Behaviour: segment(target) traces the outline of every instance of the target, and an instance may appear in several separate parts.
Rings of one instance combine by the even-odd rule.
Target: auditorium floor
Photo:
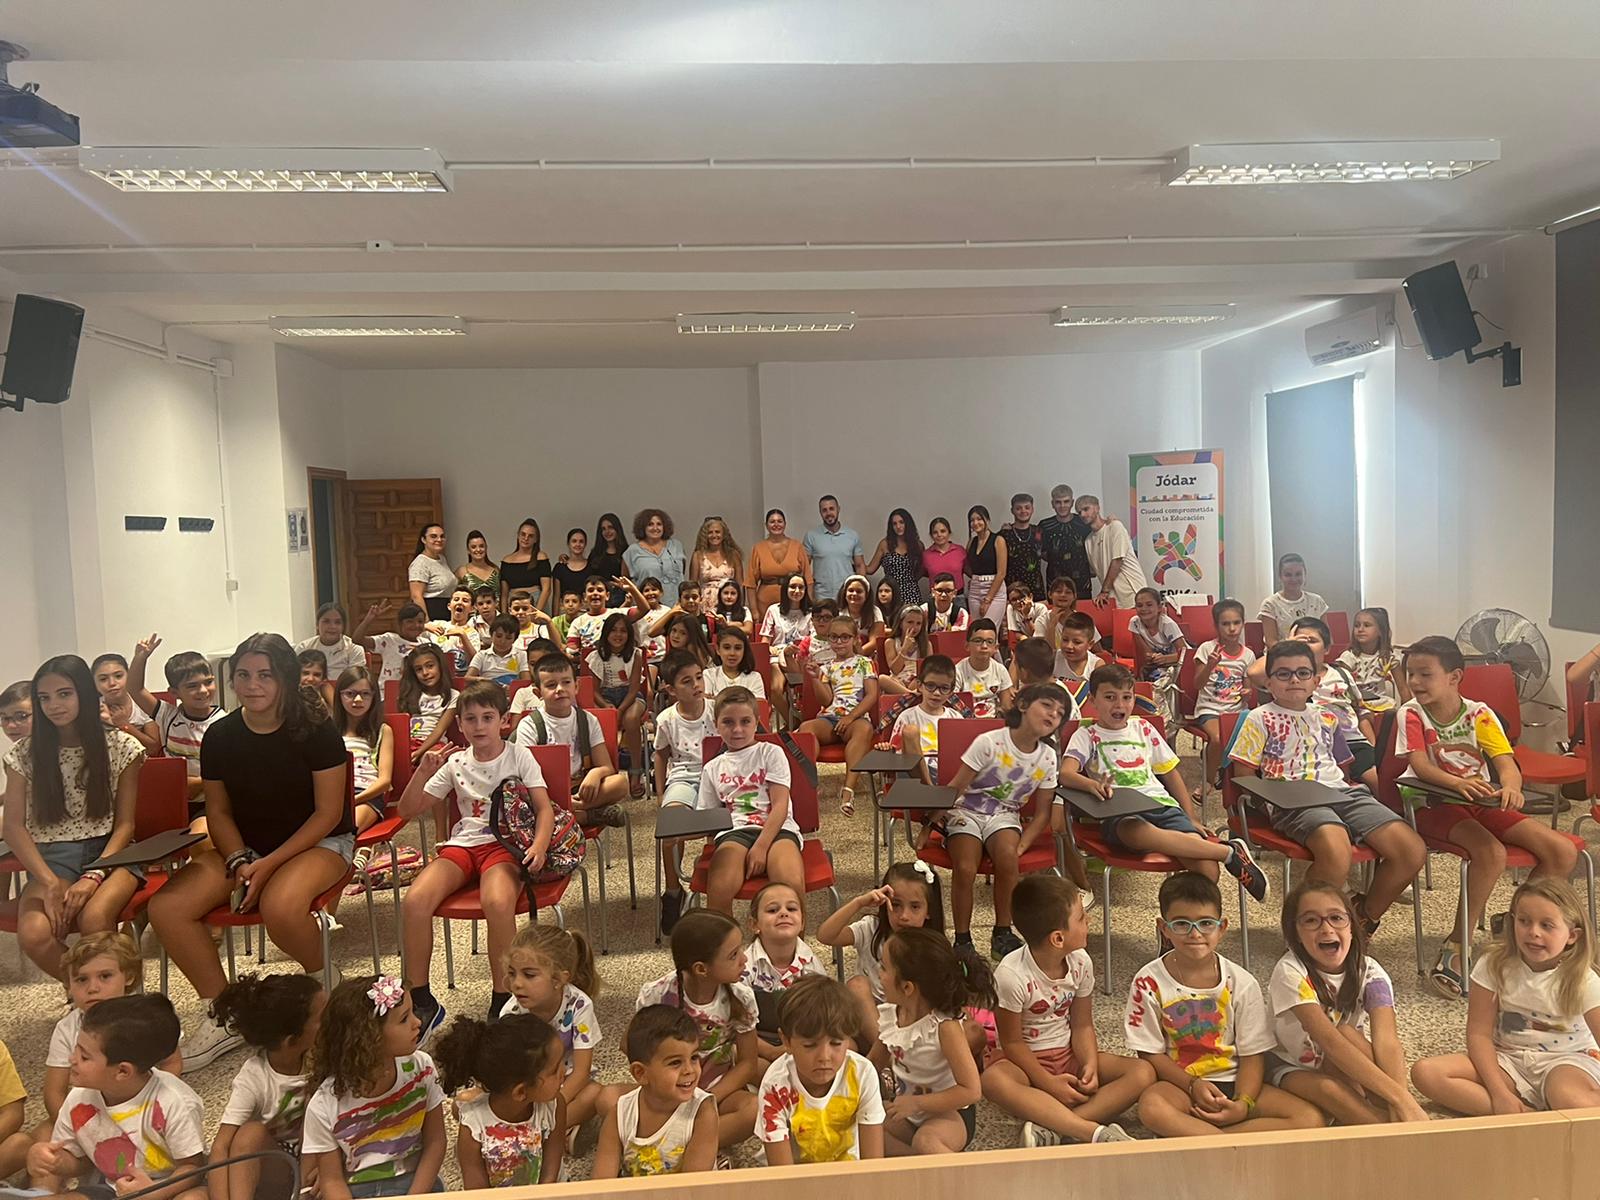
[[[609,1082],[627,1077],[619,1045],[640,985],[671,968],[665,946],[657,947],[653,935],[651,815],[642,803],[635,805],[635,849],[640,892],[638,911],[629,909],[620,829],[611,834],[616,856],[610,875],[610,953],[598,960],[604,986],[596,999],[604,1040],[595,1057],[600,1079]],[[1371,949],[1394,979],[1400,1032],[1410,1058],[1462,1048],[1465,1003],[1441,1000],[1424,985],[1416,970],[1409,901],[1402,900],[1385,921]],[[0,1032],[30,1090],[28,1123],[43,1119],[40,1085],[50,1028],[64,1010],[61,989],[31,968],[20,974],[14,946],[0,955],[0,982],[4,997]],[[1122,1011],[1132,972],[1153,954],[1155,898],[1160,876],[1118,874],[1113,881],[1114,966],[1111,997],[1097,996],[1096,1019],[1102,1050],[1123,1052]],[[835,803],[841,768],[824,766],[822,784],[822,834],[835,859],[840,895],[846,899],[872,887],[871,826],[864,812],[849,820],[839,814]],[[446,991],[443,947],[436,948],[432,974],[434,989],[451,1011],[482,1015],[491,992],[486,960],[471,955],[469,925],[453,924],[458,988]],[[1275,893],[1264,906],[1251,906],[1252,967],[1263,985],[1283,947],[1277,928],[1282,876],[1280,861],[1266,860]],[[1435,890],[1422,892],[1425,945],[1429,966],[1439,938],[1452,922],[1456,874],[1455,859],[1434,859]],[[341,911],[348,927],[335,935],[335,954],[345,975],[366,973],[371,964],[363,901],[350,896]],[[186,1078],[206,1101],[208,1134],[214,1130],[242,1055],[236,1054]],[[980,1106],[976,1149],[1015,1146],[1019,1124],[986,1103]],[[387,970],[397,970],[394,911],[390,892],[377,896],[379,935]],[[170,994],[187,1028],[199,1012],[197,998],[185,980],[174,971]],[[991,919],[987,888],[980,883],[974,927],[985,950]],[[572,1177],[586,1178],[594,1141],[592,1127],[580,1139]],[[1098,974],[1104,969],[1100,941],[1100,910],[1090,910],[1090,951]],[[569,927],[584,927],[580,889],[574,884],[563,906]],[[752,1142],[735,1154],[735,1166],[759,1166],[759,1153]],[[1238,929],[1229,929],[1220,948],[1230,958],[1240,959]],[[814,930],[822,918],[826,899],[813,897],[808,925]],[[1503,881],[1490,910],[1504,908],[1511,884]],[[1222,814],[1214,801],[1206,806],[1207,825],[1220,824]],[[289,965],[273,950],[266,971],[284,971]],[[1231,887],[1224,890],[1230,923],[1238,920]],[[449,1185],[458,1186],[453,1155],[446,1159]],[[1185,756],[1183,769],[1193,785],[1197,762]],[[147,963],[150,987],[159,984],[156,962]],[[1125,1124],[1143,1136],[1131,1117]],[[907,856],[902,836],[898,856]]]

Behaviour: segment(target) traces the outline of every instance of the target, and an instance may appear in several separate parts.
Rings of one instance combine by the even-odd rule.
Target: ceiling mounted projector
[[[79,145],[79,121],[77,117],[58,108],[44,100],[37,94],[37,85],[29,84],[18,87],[9,84],[6,71],[7,63],[24,60],[29,56],[26,48],[0,40],[0,149],[27,149],[74,146]]]

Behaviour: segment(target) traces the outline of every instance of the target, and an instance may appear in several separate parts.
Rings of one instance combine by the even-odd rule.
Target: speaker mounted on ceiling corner
[[[1458,352],[1471,350],[1481,343],[1482,338],[1456,263],[1450,260],[1415,273],[1405,279],[1402,285],[1428,358],[1432,360],[1446,359]]]
[[[15,300],[0,391],[16,398],[18,409],[25,400],[51,404],[62,403],[69,399],[85,311],[76,305],[20,293]]]

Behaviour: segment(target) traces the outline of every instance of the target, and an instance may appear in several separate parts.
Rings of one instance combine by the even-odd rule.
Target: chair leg
[[[380,952],[376,927],[375,910],[375,905],[370,877],[366,877],[364,889],[371,942],[373,969],[375,975],[382,975]]]
[[[589,882],[586,868],[580,865],[578,870],[583,897],[586,935],[592,946],[594,937],[592,910],[590,901]]]
[[[1112,973],[1111,889],[1111,871],[1109,867],[1105,867],[1102,872],[1102,912],[1104,971],[1104,990],[1106,995],[1110,995],[1110,981]]]
[[[267,949],[268,939],[265,926],[261,925],[257,931],[257,956],[259,965],[265,965],[267,961]]]
[[[453,940],[450,920],[444,920],[442,924],[447,968],[447,989],[454,990],[456,986],[453,958]]]
[[[608,954],[607,899],[607,876],[608,872],[606,847],[608,830],[603,829],[595,842],[596,847],[599,852],[598,873],[598,893],[600,909],[601,934],[600,951],[602,955]]]
[[[230,983],[236,981],[236,971],[235,950],[233,928],[230,926],[225,928],[225,936],[227,960],[228,967],[227,972]]]
[[[633,833],[631,814],[625,814],[624,835],[627,854],[630,900],[630,908],[636,911],[638,907],[634,856]]]
[[[1248,972],[1251,968],[1251,956],[1249,934],[1249,925],[1247,901],[1247,895],[1242,879],[1237,883],[1240,920],[1239,924],[1241,939],[1243,965]]]
[[[1461,969],[1465,995],[1470,989],[1471,959],[1471,944],[1474,931],[1469,925],[1468,876],[1469,860],[1462,858],[1460,864],[1459,872],[1460,892],[1459,909],[1461,924],[1464,934],[1461,947]],[[1419,974],[1422,972],[1419,964]]]
[[[1286,856],[1283,863],[1283,890],[1285,897],[1292,889],[1292,860]]]
[[[1414,880],[1411,887],[1414,930],[1414,941],[1419,977],[1427,971],[1424,962],[1423,927],[1421,893]]]
[[[326,986],[326,981],[330,979],[334,969],[332,961],[331,930],[328,925],[319,921],[321,936],[323,960],[323,978]],[[381,971],[375,966],[374,974],[381,975]]]
[[[1595,864],[1592,855],[1586,850],[1582,850],[1579,855],[1581,863],[1584,869],[1587,888],[1589,918],[1591,931],[1596,928]]]
[[[477,956],[480,952],[479,931],[479,924],[477,920],[471,921],[471,947],[470,951],[473,956]]]

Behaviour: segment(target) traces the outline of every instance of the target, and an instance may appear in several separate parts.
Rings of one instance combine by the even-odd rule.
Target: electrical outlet
[[[1487,280],[1490,276],[1490,268],[1486,262],[1476,262],[1468,265],[1465,278],[1469,281],[1480,281]]]

